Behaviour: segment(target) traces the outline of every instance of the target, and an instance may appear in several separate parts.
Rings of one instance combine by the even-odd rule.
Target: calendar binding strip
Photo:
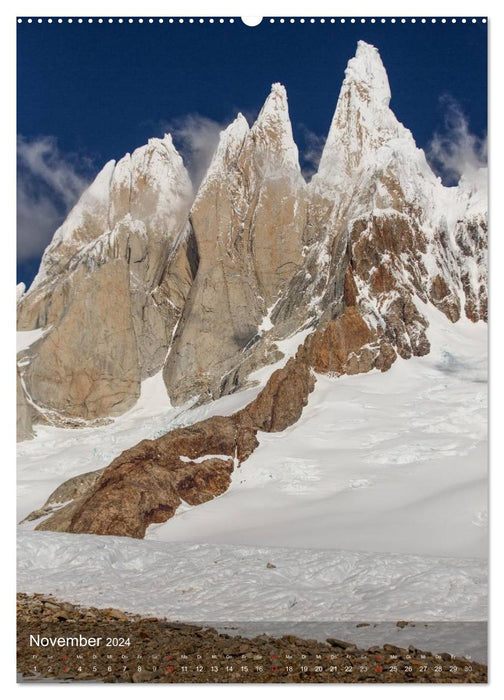
[[[457,23],[468,24],[486,24],[489,17],[461,17],[457,16],[445,17],[337,17],[297,17],[265,17],[257,26],[269,24],[283,24],[287,25],[302,24],[358,24],[384,24],[388,23],[401,25],[410,24],[444,24],[448,25]],[[90,24],[158,24],[192,24],[196,25],[209,24],[213,25],[232,24],[239,22],[247,26],[239,17],[117,17],[96,17],[17,17],[17,24]]]

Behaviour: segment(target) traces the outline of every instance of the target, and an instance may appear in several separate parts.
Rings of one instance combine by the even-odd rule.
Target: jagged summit
[[[272,84],[270,93],[265,101],[256,121],[256,126],[270,119],[277,121],[282,121],[287,123],[289,120],[287,96],[286,89],[282,84],[277,82]]]
[[[394,149],[414,151],[416,147],[412,135],[397,119],[389,107],[391,93],[387,75],[378,51],[375,47],[359,40],[355,56],[349,61],[326,143],[320,161],[318,172],[313,179],[314,186],[323,189],[349,191],[349,181],[355,177],[360,168],[367,166],[380,148],[387,145]]]
[[[151,232],[151,240],[178,235],[179,217],[187,214],[192,198],[192,186],[181,156],[173,144],[171,135],[165,133],[164,138],[150,138],[148,143],[123,156],[119,161],[109,160],[79,199],[53,237],[43,256],[38,273],[32,283],[29,292],[37,289],[78,262],[78,255],[91,252],[90,244],[109,234],[127,217],[134,221],[142,221]]]
[[[249,128],[248,122],[244,115],[240,112],[238,112],[237,116],[228,129],[234,126],[234,131],[237,133],[243,132],[244,134],[248,132]]]
[[[227,128],[220,132],[218,145],[214,153],[207,171],[201,183],[196,196],[194,204],[201,198],[213,180],[220,177],[229,165],[236,162],[246,136],[249,132],[249,126],[247,120],[240,111],[234,120]]]
[[[294,141],[289,113],[287,95],[285,87],[279,83],[273,83],[269,94],[257,118],[250,131],[250,140],[258,154],[259,159],[268,161],[266,165],[269,169],[268,176],[274,176],[277,168],[293,170],[300,174],[299,154],[298,149]]]
[[[159,138],[155,137],[148,139],[148,145],[159,146],[165,147],[167,150],[171,150],[176,156],[180,157],[180,155],[176,149],[173,143],[172,135],[165,132],[163,138]]]
[[[388,107],[391,96],[389,83],[387,74],[379,53],[378,49],[372,45],[360,40],[358,42],[355,56],[349,61],[345,72],[345,80],[344,85],[354,84],[358,84],[361,90],[366,90],[368,99],[378,105]]]
[[[234,120],[227,128],[220,132],[218,145],[213,157],[209,170],[212,169],[212,165],[216,162],[219,162],[230,148],[236,148],[237,144],[241,144],[249,131],[249,126],[247,120],[240,111]]]
[[[162,153],[166,153],[167,156],[176,160],[183,161],[174,144],[170,133],[164,133],[163,137],[153,137],[149,138],[146,144],[143,144],[135,149],[131,152],[126,152],[121,160],[137,160],[149,153],[153,153],[155,151]]]
[[[360,170],[376,159],[377,152],[385,146],[394,151],[406,151],[413,152],[418,150],[410,131],[401,124],[389,107],[390,99],[390,88],[387,75],[378,51],[375,47],[359,40],[355,56],[348,63],[326,143],[320,161],[318,172],[313,179],[313,186],[320,189],[339,190],[343,193],[351,188],[348,181],[355,178]],[[386,154],[380,158],[387,158]]]

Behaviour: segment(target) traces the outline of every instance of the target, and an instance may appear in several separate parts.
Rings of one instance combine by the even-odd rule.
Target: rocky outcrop
[[[138,398],[141,380],[159,370],[162,366],[197,266],[197,257],[187,219],[191,196],[191,185],[181,159],[168,136],[161,140],[155,139],[118,162],[108,163],[83,195],[53,239],[43,257],[40,270],[29,291],[20,298],[18,305],[18,329],[25,330],[41,327],[47,329],[43,337],[20,358],[23,381],[31,400],[43,413],[91,420],[98,417],[118,415],[132,406]]]
[[[196,505],[211,499],[227,490],[235,463],[247,458],[256,445],[255,431],[234,416],[228,418],[214,417],[190,427],[178,429],[154,441],[145,441],[120,455],[103,473],[98,481],[78,500],[60,510],[40,525],[37,529],[143,537],[149,524],[163,522],[173,516],[181,502]]]
[[[253,402],[248,405],[240,414],[257,430],[268,432],[279,432],[298,421],[308,401],[308,397],[315,385],[315,381],[309,365],[304,359],[302,349],[297,352],[296,358],[291,358],[284,367],[274,372],[264,388]]]
[[[55,529],[69,531],[142,537],[150,523],[163,522],[172,516],[182,501],[193,505],[202,503],[225,491],[229,485],[235,457],[239,460],[246,458],[255,444],[253,433],[233,419],[216,417],[187,428],[176,430],[154,441],[144,441],[119,456],[103,473],[95,486],[81,498],[39,525],[38,529]]]
[[[374,368],[384,371],[390,368],[397,356],[395,351],[391,344],[379,336],[374,329],[369,328],[354,306],[346,309],[344,313],[336,319],[330,321],[324,329],[316,331],[307,341],[305,350],[311,365],[316,372],[338,376],[345,374],[349,375],[369,372]]]

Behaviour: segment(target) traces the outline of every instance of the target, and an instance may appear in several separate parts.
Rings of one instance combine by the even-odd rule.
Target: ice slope
[[[406,361],[398,359],[389,372],[338,378],[320,376],[300,422],[280,434],[260,434],[260,447],[233,475],[231,487],[225,494],[203,505],[181,510],[173,519],[149,529],[147,539],[214,543],[342,549],[448,556],[486,557],[487,538],[486,325],[462,320],[453,325],[439,312],[430,310],[432,352],[427,356]],[[34,440],[20,444],[18,463],[18,518],[22,518],[39,506],[65,478],[106,466],[118,453],[144,438],[152,438],[169,429],[217,414],[228,414],[245,405],[259,391],[256,387],[195,409],[169,408],[160,375],[144,382],[140,401],[131,411],[107,426],[74,430],[40,426]]]
[[[432,352],[426,357],[397,361],[388,372],[337,378],[320,377],[299,422],[280,434],[259,434],[260,446],[233,476],[230,489],[215,500],[184,512],[165,523],[149,527],[148,538],[155,540],[339,549],[446,556],[487,557],[487,447],[486,324],[462,320],[452,325],[439,311],[429,309]]]

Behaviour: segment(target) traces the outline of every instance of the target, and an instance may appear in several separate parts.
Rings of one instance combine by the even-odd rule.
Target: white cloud
[[[89,183],[89,178],[83,173],[89,169],[89,162],[61,152],[54,137],[43,137],[29,140],[20,135],[17,142],[18,167],[17,190],[17,226],[18,260],[23,261],[40,256],[51,239],[54,232]]]
[[[459,104],[452,98],[444,95],[442,102],[446,109],[443,132],[435,133],[426,150],[427,157],[431,165],[447,184],[455,184],[464,173],[474,171],[487,165],[487,137],[481,138],[470,132],[468,121]]]
[[[207,170],[219,141],[219,134],[228,124],[223,124],[204,116],[195,113],[179,117],[164,125],[166,131],[170,132],[178,149],[183,154],[184,162],[189,172],[195,189],[199,186]]]
[[[321,136],[311,131],[305,126],[301,124],[300,129],[303,141],[300,151],[300,157],[303,177],[309,181],[317,171],[322,153],[326,140],[326,136]]]
[[[23,261],[40,256],[50,240],[52,235],[61,221],[61,214],[52,202],[46,197],[30,195],[25,186],[18,182],[17,193],[17,238],[18,260]]]
[[[171,133],[177,148],[182,155],[191,177],[195,190],[198,188],[208,168],[219,141],[219,134],[231,123],[232,119],[225,122],[216,121],[197,113],[194,113],[176,118],[169,122],[165,122],[160,125],[161,130]],[[299,130],[301,137],[300,158],[304,177],[309,180],[317,170],[324,145],[326,140],[326,136],[320,136],[301,124]],[[240,110],[251,126],[255,121],[258,115],[258,110],[244,110],[235,109],[236,113]]]

